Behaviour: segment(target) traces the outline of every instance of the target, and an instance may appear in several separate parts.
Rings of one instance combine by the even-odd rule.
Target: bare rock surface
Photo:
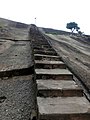
[[[38,97],[37,100],[38,100],[38,104],[39,104],[39,111],[41,116],[40,117],[41,117],[40,119],[44,119],[47,118],[48,119],[48,118],[54,118],[57,117],[58,120],[59,120],[59,118],[63,118],[62,120],[64,120],[64,117],[66,120],[69,120],[70,119],[71,120],[75,119],[75,117],[73,117],[73,119],[72,119],[72,117],[70,117],[70,116],[74,116],[75,115],[77,116],[81,115],[82,116],[82,114],[86,114],[87,113],[87,114],[90,114],[90,103],[87,100],[86,98],[83,97],[66,97],[66,98],[64,97],[62,98],[62,97],[50,98],[50,97],[47,97],[47,98],[41,98],[41,97]],[[83,120],[89,120],[89,116],[88,117],[84,117],[84,119],[83,119],[83,117],[81,117],[81,119],[80,119],[80,117],[76,117],[76,118],[79,118],[79,119],[81,120],[82,118]],[[66,115],[69,116],[69,119],[68,119],[68,117],[65,117]],[[78,120],[78,119],[76,119],[76,120]],[[77,103],[78,103],[78,104]]]
[[[28,40],[28,35],[29,25],[22,23],[9,20],[1,18],[0,19],[0,38],[4,39],[19,40]]]
[[[50,43],[60,56],[62,59],[73,73],[84,83],[88,90],[90,90],[90,44],[89,46],[90,42],[89,40],[88,43],[86,37],[82,36],[84,37],[73,36],[65,35],[56,35],[48,34],[49,38],[50,36],[49,41]]]
[[[34,62],[33,58],[31,45],[31,41],[29,38],[29,32],[28,25],[7,20],[1,19],[0,17],[0,120],[30,120],[37,116],[37,112],[36,93],[37,89],[36,87],[36,83],[34,75]]]
[[[23,41],[19,41],[13,42],[7,40],[6,42],[6,46],[8,47],[4,48],[3,47],[3,52],[1,48],[0,61],[0,74],[1,72],[0,76],[3,76],[4,73],[4,76],[7,76],[8,72],[7,74],[8,71],[13,71],[13,70],[17,71],[18,70],[27,69],[33,66],[32,51],[30,45],[31,45],[30,41],[25,41],[27,42]],[[5,44],[1,45],[4,46],[4,45]],[[12,73],[13,75],[13,72]]]

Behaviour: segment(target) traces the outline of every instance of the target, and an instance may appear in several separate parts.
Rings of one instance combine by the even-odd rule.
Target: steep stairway
[[[37,100],[39,115],[39,120],[90,120],[90,104],[88,100],[85,97],[83,93],[83,89],[79,86],[78,85],[73,78],[73,75],[68,69],[61,59],[50,45],[47,40],[43,39],[43,37],[39,36],[38,36],[36,40],[33,41],[33,47],[35,63],[35,67],[37,86],[38,90],[37,95]]]

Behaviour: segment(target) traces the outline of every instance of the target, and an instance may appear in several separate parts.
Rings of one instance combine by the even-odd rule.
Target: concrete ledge
[[[9,76],[25,75],[34,73],[34,65],[32,53],[31,46],[30,48],[31,44],[30,41],[17,41],[5,51],[1,54],[0,55],[0,77]]]
[[[36,60],[51,60],[56,61],[54,60],[58,61],[62,59],[58,56],[47,55],[39,54],[34,54],[35,61]]]
[[[34,54],[38,54],[51,55],[56,55],[57,57],[57,53],[55,51],[51,51],[43,50],[45,51],[39,50],[34,50]]]
[[[38,96],[43,97],[71,97],[75,96],[79,97],[83,96],[83,89],[78,86],[72,79],[72,81],[70,80],[66,81],[68,80],[59,80],[61,81],[57,80],[37,80],[38,90]]]
[[[49,61],[45,60],[41,61],[39,60],[35,60],[35,68],[39,68],[48,69],[53,69],[57,68],[62,69],[66,69],[66,66],[63,62],[59,61]]]
[[[0,72],[0,76],[1,78],[6,77],[18,76],[23,75],[21,76],[26,75],[34,74],[34,65],[29,68],[18,69],[7,71],[2,71]]]
[[[72,74],[69,70],[65,69],[35,69],[36,74],[36,78],[39,79],[47,79],[60,80],[72,80],[73,79],[73,75]]]
[[[62,97],[50,98],[44,98],[38,97],[39,114],[40,120],[44,119],[47,120],[89,120],[90,118],[90,104],[85,97],[69,97],[65,98],[67,97],[63,98]]]

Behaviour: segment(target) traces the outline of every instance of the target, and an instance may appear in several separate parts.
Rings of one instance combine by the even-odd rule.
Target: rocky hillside
[[[45,38],[49,39],[49,42],[57,52],[62,58],[62,59],[66,64],[68,67],[80,81],[81,81],[88,91],[90,91],[90,36],[85,35],[73,34],[66,32],[57,30],[49,29],[45,29],[44,27],[43,31],[45,32],[44,34],[48,36]]]
[[[21,39],[23,40],[24,38],[24,40],[28,38],[26,38],[28,31],[28,29],[29,25],[22,23],[9,20],[1,18],[0,19],[0,38],[9,39],[15,39],[13,40],[18,39],[16,40]]]
[[[57,30],[46,28],[39,28],[41,32],[43,32],[46,38],[48,38],[50,43],[57,52],[62,58],[64,62],[66,62],[67,65],[78,78],[82,81],[89,91],[90,91],[90,36],[86,35],[83,35],[81,36],[77,34],[73,34],[73,36],[70,32],[60,31],[62,30]],[[30,26],[26,24],[12,21],[0,18],[0,39],[20,40],[28,40],[28,31]]]

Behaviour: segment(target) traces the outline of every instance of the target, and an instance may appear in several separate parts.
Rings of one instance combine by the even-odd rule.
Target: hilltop
[[[12,40],[17,39],[15,40],[23,39],[21,40],[26,39],[28,38],[26,38],[28,33],[28,29],[29,25],[27,24],[22,23],[9,20],[1,18],[0,19],[0,38],[9,39],[14,39]]]

